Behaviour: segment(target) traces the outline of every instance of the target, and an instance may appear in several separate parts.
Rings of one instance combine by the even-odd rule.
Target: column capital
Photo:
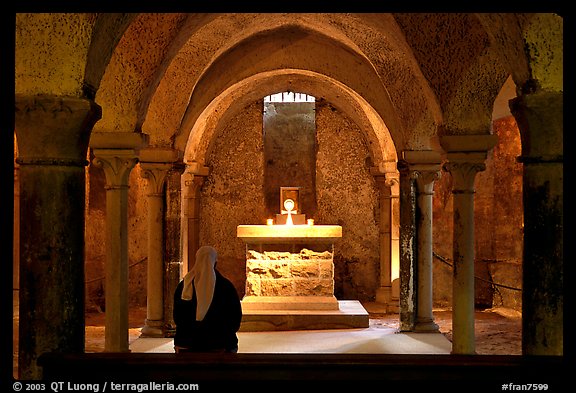
[[[128,186],[130,172],[138,161],[138,151],[148,143],[148,135],[140,133],[124,132],[94,132],[90,138],[90,146],[92,149],[95,157],[92,162],[97,167],[103,168],[106,178],[106,189],[127,188]]]
[[[484,171],[486,167],[484,162],[448,162],[443,165],[443,170],[450,173],[454,181],[452,193],[456,194],[475,193],[474,183],[476,174],[481,171]]]
[[[454,181],[453,186],[453,194],[466,193],[475,193],[474,182],[477,173],[486,169],[485,162],[489,152],[496,144],[498,140],[497,135],[487,134],[480,135],[450,135],[440,137],[440,143],[445,151],[448,162],[443,165],[443,170],[450,173]]]
[[[148,190],[147,195],[160,197],[164,195],[164,186],[166,178],[168,173],[172,168],[172,164],[148,163],[140,164],[142,171],[142,178],[147,179]]]
[[[381,171],[376,167],[371,168],[371,173],[374,177],[376,181],[379,186],[389,187],[393,187],[394,185],[399,184],[399,173],[396,169],[389,171]]]
[[[433,183],[441,178],[441,169],[440,165],[435,165],[433,169],[429,170],[425,170],[419,169],[414,171],[416,180],[418,194],[423,195],[433,195]]]
[[[191,164],[187,163],[183,174],[182,175],[182,198],[195,198],[195,191],[201,187],[205,179],[209,173],[209,167],[202,166],[198,163],[195,162]]]
[[[18,163],[24,165],[42,165],[79,166],[83,167],[87,164],[86,155],[91,130],[94,125],[101,117],[101,107],[92,100],[74,97],[45,95],[27,96],[17,94],[15,104],[15,131],[18,147]]]
[[[128,188],[129,180],[129,175],[132,169],[136,164],[138,159],[133,150],[123,149],[99,149],[94,151],[95,157],[92,162],[95,166],[103,169],[106,177],[106,189]]]
[[[417,180],[418,189],[420,193],[431,193],[432,190],[424,191],[424,188],[429,188],[428,185],[434,181],[440,179],[441,165],[441,155],[438,151],[430,150],[415,151],[413,150],[406,150],[401,153],[402,158],[398,163],[398,168],[400,172],[407,173],[411,180]]]

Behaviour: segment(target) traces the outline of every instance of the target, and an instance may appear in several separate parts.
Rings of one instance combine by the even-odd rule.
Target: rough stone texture
[[[502,307],[520,312],[522,311],[522,279],[522,265],[516,261],[509,262],[505,261],[499,261],[489,265],[490,275],[492,280],[500,285],[494,287],[493,303],[492,307]]]
[[[333,258],[331,252],[315,252],[311,250],[303,249],[298,253],[266,251],[262,253],[248,249],[246,257],[246,295],[257,296],[334,296],[333,271]]]
[[[375,179],[369,172],[372,162],[366,142],[360,130],[351,120],[328,103],[321,101],[317,103],[316,114],[318,149],[317,158],[317,190],[318,212],[314,219],[317,224],[342,225],[342,238],[335,243],[334,257],[335,271],[335,295],[339,300],[354,299],[364,301],[373,300],[380,282],[378,226],[376,219],[379,195]]]
[[[17,13],[16,46],[15,58],[16,86],[17,93],[32,94],[49,94],[81,97],[84,72],[92,28],[96,18],[94,13],[68,13],[64,14],[56,13]],[[29,71],[34,68],[34,72]]]
[[[138,110],[145,98],[143,93],[147,92],[150,86],[155,86],[155,69],[159,67],[167,50],[173,39],[183,16],[177,13],[163,13],[157,14],[141,13],[129,26],[113,54],[102,78],[101,84],[96,96],[96,101],[105,107],[113,107],[115,111],[104,111],[102,119],[93,129],[98,132],[115,131],[131,132],[140,127],[142,121],[138,117]],[[150,143],[157,146],[170,146],[162,136],[158,137],[158,132],[164,133],[164,126],[147,130],[150,137]],[[114,85],[119,82],[122,84],[122,89],[117,89]],[[121,82],[117,80],[118,75],[124,75]],[[127,69],[131,70],[127,74],[123,71]]]
[[[218,269],[233,282],[240,296],[244,296],[246,273],[246,246],[242,240],[236,237],[237,226],[243,224],[265,224],[267,216],[264,207],[263,180],[262,101],[253,103],[231,118],[227,125],[215,139],[212,151],[207,160],[207,165],[211,170],[203,185],[201,192],[200,231],[200,245],[213,245],[218,251]]]

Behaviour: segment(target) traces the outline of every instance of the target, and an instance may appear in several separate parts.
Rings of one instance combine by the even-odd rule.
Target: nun
[[[176,353],[187,352],[237,352],[238,348],[237,332],[240,327],[242,316],[242,309],[238,294],[233,284],[216,269],[217,261],[217,250],[210,246],[202,246],[197,250],[194,265],[178,285],[174,294],[173,317],[176,327],[174,339],[174,348]]]

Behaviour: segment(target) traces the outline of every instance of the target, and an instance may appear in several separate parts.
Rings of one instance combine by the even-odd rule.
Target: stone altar
[[[293,330],[333,329],[368,327],[369,323],[368,314],[358,301],[338,301],[334,295],[334,244],[342,235],[342,227],[335,225],[315,225],[309,220],[309,224],[299,225],[288,224],[276,225],[238,225],[236,235],[246,243],[246,292],[242,301],[243,317],[241,331]]]

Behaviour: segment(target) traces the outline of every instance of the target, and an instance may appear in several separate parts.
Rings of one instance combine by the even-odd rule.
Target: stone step
[[[347,329],[360,328],[369,328],[369,314],[359,301],[355,300],[338,300],[338,309],[334,310],[313,310],[291,309],[275,310],[269,309],[251,310],[243,311],[243,315],[240,330],[245,332],[264,331],[299,330]]]

